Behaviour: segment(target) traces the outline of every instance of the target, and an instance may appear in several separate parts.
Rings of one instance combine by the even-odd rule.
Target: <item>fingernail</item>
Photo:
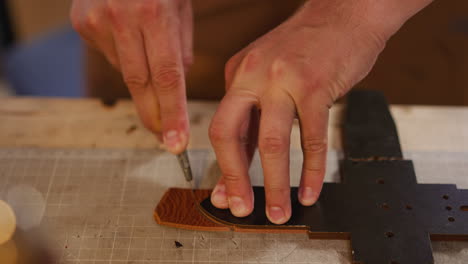
[[[232,196],[228,198],[229,207],[233,215],[239,217],[244,217],[250,214],[250,211],[245,201],[245,200],[240,197],[236,196]]]
[[[306,187],[301,190],[299,199],[302,205],[309,206],[314,204],[317,200],[317,196],[314,190],[310,187]]]
[[[224,209],[229,207],[228,201],[226,193],[226,188],[225,184],[217,184],[213,190],[211,197],[212,204],[219,208]]]
[[[279,207],[275,206],[270,206],[267,212],[267,215],[270,221],[276,224],[282,224],[287,221],[286,216],[283,209]]]
[[[181,138],[179,133],[175,130],[170,130],[164,134],[164,143],[167,147],[169,151],[174,152],[178,152],[181,147]]]

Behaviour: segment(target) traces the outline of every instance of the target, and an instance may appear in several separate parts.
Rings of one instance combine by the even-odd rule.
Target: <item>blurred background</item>
[[[104,100],[114,100],[119,98],[128,97],[128,93],[118,73],[111,68],[100,54],[86,46],[70,26],[69,19],[70,0],[1,0],[0,5],[0,33],[1,37],[0,64],[0,96],[15,94],[29,96],[98,97]],[[359,86],[384,91],[392,104],[468,105],[468,2],[463,0],[450,1],[436,1],[409,21],[388,43],[372,72]],[[259,0],[255,1],[243,0],[193,0],[195,16],[195,63],[187,79],[188,85],[188,96],[193,99],[205,99],[214,100],[222,97],[224,89],[223,71],[225,62],[240,49],[289,17],[300,4],[301,0],[282,1],[278,0]]]

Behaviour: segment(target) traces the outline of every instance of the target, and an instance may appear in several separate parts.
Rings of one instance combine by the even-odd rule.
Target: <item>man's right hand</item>
[[[192,38],[193,26],[191,0],[74,0],[71,12],[71,19],[74,27],[89,44],[102,52],[113,66],[122,72],[123,78],[128,87],[133,98],[138,112],[145,126],[163,140],[168,150],[176,154],[181,152],[185,149],[188,142],[189,127],[187,113],[185,83],[185,72],[191,64],[193,59],[192,48]]]

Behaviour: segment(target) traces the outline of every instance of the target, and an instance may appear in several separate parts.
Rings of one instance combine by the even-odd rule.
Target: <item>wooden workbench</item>
[[[148,149],[161,147],[155,138],[143,127],[136,114],[132,102],[127,100],[119,101],[111,106],[105,105],[98,100],[90,99],[71,99],[25,98],[0,98],[0,147],[78,148],[125,148]],[[397,124],[403,151],[437,151],[460,152],[468,151],[468,107],[414,106],[406,106],[394,105],[391,109]],[[217,103],[212,102],[190,101],[189,107],[191,130],[190,148],[201,149],[211,148],[207,132],[211,118],[216,109]],[[341,144],[339,131],[342,106],[338,105],[332,107],[329,134],[331,149],[339,149]],[[299,128],[296,123],[293,129],[292,136],[292,148],[300,148],[299,135]]]
[[[28,202],[29,210],[19,211],[20,224],[36,225],[45,235],[26,233],[28,237],[34,236],[35,244],[45,245],[46,250],[60,263],[203,263],[218,263],[248,263],[268,261],[272,263],[305,263],[304,260],[325,263],[349,263],[351,252],[349,241],[335,240],[309,240],[305,234],[242,234],[189,231],[157,225],[152,218],[153,210],[167,188],[186,186],[174,156],[154,149],[159,147],[155,137],[145,130],[139,120],[130,101],[121,101],[112,106],[106,106],[99,101],[90,99],[0,98],[0,200],[18,197]],[[460,188],[467,188],[465,160],[468,152],[468,107],[393,106],[392,111],[397,124],[403,149],[408,159],[414,159],[419,180],[423,183],[457,183]],[[198,150],[190,152],[200,188],[212,188],[219,175],[207,134],[211,117],[216,109],[216,102],[189,102],[189,110],[192,130],[190,148]],[[338,181],[338,166],[340,142],[340,117],[343,107],[337,104],[332,110],[330,125],[330,150],[326,181]],[[466,264],[468,259],[466,242],[433,242],[434,256],[436,264]],[[300,151],[293,150],[291,162],[291,181],[298,183],[301,169]],[[263,182],[258,158],[252,165],[252,183],[258,185]],[[292,149],[300,149],[298,125],[294,126],[292,134]],[[21,245],[20,252],[29,252],[27,245]],[[185,247],[174,246],[175,241],[182,243]]]

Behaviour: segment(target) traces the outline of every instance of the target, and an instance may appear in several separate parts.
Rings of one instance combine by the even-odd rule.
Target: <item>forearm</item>
[[[414,15],[430,4],[434,0],[364,0],[369,9],[370,15],[372,20],[384,30],[385,30],[392,34],[399,30],[404,23]]]
[[[352,1],[344,0],[309,0],[304,5],[297,15],[301,17],[304,21],[308,21],[312,25],[326,23],[334,23],[341,24],[352,30],[360,30],[371,31],[381,36],[385,41],[389,38],[410,18],[432,2],[434,0],[356,0]]]

